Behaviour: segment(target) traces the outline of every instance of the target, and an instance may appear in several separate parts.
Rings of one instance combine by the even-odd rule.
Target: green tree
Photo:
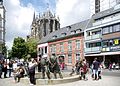
[[[7,49],[4,43],[2,47],[2,52],[5,56],[6,58],[7,56]]]
[[[37,40],[33,38],[29,38],[29,39],[26,43],[26,45],[28,49],[28,55],[31,55],[28,57],[36,58],[37,56]]]
[[[12,50],[8,50],[8,59],[12,59]]]
[[[25,40],[23,38],[19,37],[15,38],[14,39],[12,48],[11,55],[13,58],[19,58],[17,59],[25,58],[27,54],[28,50],[26,46]]]

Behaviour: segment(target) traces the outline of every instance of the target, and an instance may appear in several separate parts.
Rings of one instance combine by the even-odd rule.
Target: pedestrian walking
[[[1,59],[0,61],[0,78],[2,78],[1,75],[2,77],[2,73],[3,65]]]
[[[109,69],[111,72],[112,68],[112,63],[110,63],[109,65]]]
[[[4,78],[7,78],[7,63],[8,62],[4,61],[3,66]]]
[[[32,60],[29,62],[29,74],[30,82],[31,84],[29,85],[35,85],[36,84],[35,75],[35,67],[37,66],[37,62],[33,59],[30,59]]]
[[[9,70],[8,68],[9,72],[9,77],[11,77],[11,73],[13,69],[13,64],[11,60],[8,64]]]
[[[93,65],[93,80],[98,80],[99,79],[98,74],[98,69],[100,64],[99,63],[97,60],[97,58],[95,58],[92,65]]]

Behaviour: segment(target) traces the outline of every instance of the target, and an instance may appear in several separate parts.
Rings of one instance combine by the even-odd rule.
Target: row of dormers
[[[83,30],[79,29],[76,29],[78,30],[72,30],[70,34],[71,35],[79,33]],[[65,32],[60,34],[62,35],[59,37],[63,37],[67,36],[67,33]],[[60,38],[58,37],[60,36],[54,35],[53,35],[52,39]]]

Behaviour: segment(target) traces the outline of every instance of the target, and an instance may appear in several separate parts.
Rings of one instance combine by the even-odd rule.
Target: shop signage
[[[119,44],[119,40],[118,39],[114,39],[114,44],[117,45]]]

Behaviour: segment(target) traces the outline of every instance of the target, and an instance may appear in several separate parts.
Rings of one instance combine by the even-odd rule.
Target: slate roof
[[[117,5],[114,7],[104,11],[102,11],[93,15],[90,19],[80,22],[73,24],[72,25],[64,27],[60,29],[49,34],[41,39],[39,43],[43,43],[48,42],[52,40],[56,40],[61,38],[65,38],[63,37],[61,37],[62,32],[63,33],[66,33],[66,36],[65,37],[71,36],[71,31],[75,31],[74,30],[76,31],[77,29],[81,29],[81,33],[83,33],[86,28],[94,27],[93,26],[93,24],[94,20],[102,18],[107,16],[112,15],[116,13],[120,12],[120,4],[118,5]],[[58,37],[55,39],[53,39],[53,35],[54,36]],[[68,30],[69,26],[71,28]],[[74,35],[77,34],[76,32]]]
[[[116,5],[116,6],[111,8],[104,11],[102,11],[91,16],[91,19],[90,17],[89,22],[86,28],[90,28],[93,27],[93,24],[95,21],[96,20],[106,17],[110,15],[117,14],[115,13],[120,13],[120,4]]]
[[[73,24],[62,28],[49,34],[41,39],[39,43],[39,44],[47,42],[53,40],[56,40],[61,38],[68,37],[69,36],[79,34],[77,33],[71,34],[72,31],[76,31],[81,29],[80,33],[83,33],[85,28],[86,28],[87,23],[88,25],[89,20],[90,19],[77,23]],[[63,37],[60,36],[63,34],[65,33],[67,34]],[[54,39],[53,38],[53,36],[56,36],[56,38]]]

